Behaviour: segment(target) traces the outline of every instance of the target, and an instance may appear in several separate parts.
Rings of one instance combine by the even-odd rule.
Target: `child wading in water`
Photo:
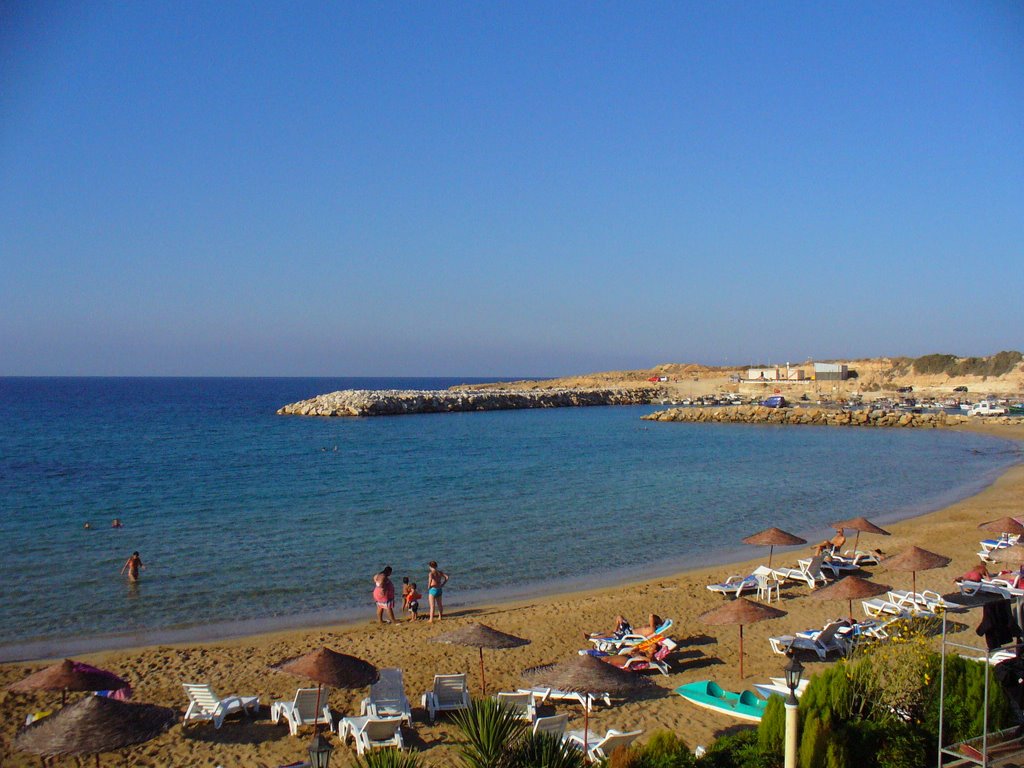
[[[419,600],[422,595],[418,592],[416,583],[410,583],[408,576],[403,577],[403,612],[409,615],[409,621],[414,621],[418,620],[418,614]]]
[[[137,582],[140,574],[140,570],[145,568],[138,551],[135,551],[121,569],[121,576],[127,571],[130,582]]]

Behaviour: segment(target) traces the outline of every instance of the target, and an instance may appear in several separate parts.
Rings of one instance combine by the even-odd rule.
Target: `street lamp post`
[[[331,755],[333,748],[329,742],[322,738],[318,730],[317,730],[311,743],[308,750],[311,768],[328,768]]]
[[[796,691],[799,686],[804,669],[791,649],[789,662],[784,669],[786,683],[790,691],[789,697],[785,703],[785,755],[784,768],[797,768],[798,716],[798,701],[796,695]]]

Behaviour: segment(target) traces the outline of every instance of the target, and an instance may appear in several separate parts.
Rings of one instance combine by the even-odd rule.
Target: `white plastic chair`
[[[300,727],[322,723],[326,725],[328,730],[333,730],[333,719],[328,702],[330,689],[326,687],[319,688],[301,688],[297,690],[293,701],[278,701],[272,703],[270,719],[275,724],[279,722],[282,717],[286,720],[291,735],[296,736]],[[317,709],[318,701],[321,708]]]
[[[355,741],[357,754],[361,755],[371,749],[387,747],[394,747],[401,750],[405,748],[401,731],[402,717],[379,718],[370,716],[362,717],[343,717],[339,722],[338,729],[339,735],[344,743],[350,735]]]
[[[232,696],[221,699],[213,691],[209,684],[197,684],[183,683],[183,687],[190,702],[184,717],[184,723],[193,720],[209,720],[213,722],[215,728],[220,728],[226,716],[236,712],[255,713],[259,708],[259,696]]]
[[[757,581],[757,598],[766,600],[770,603],[772,600],[772,594],[774,590],[776,601],[781,601],[781,582],[775,575],[772,570],[766,566],[760,566],[754,570],[753,575]]]
[[[569,714],[561,714],[553,716],[540,717],[535,720],[533,724],[533,733],[536,734],[542,733],[556,736],[560,738],[565,734],[569,719]]]
[[[470,698],[465,674],[455,674],[453,675],[435,675],[432,689],[424,694],[422,698],[422,706],[427,711],[430,721],[434,721],[438,712],[454,711],[469,708],[470,704]]]
[[[536,717],[536,707],[534,697],[532,693],[522,692],[499,692],[493,697],[499,702],[515,710],[521,720],[532,723]]]

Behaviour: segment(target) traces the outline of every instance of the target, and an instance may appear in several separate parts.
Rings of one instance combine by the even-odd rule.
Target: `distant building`
[[[778,366],[763,368],[752,368],[747,370],[747,381],[801,381],[805,380],[805,371],[802,369],[793,368],[787,364],[784,368]]]
[[[815,380],[820,381],[842,381],[848,379],[849,373],[847,365],[835,363],[814,363],[814,372]]]

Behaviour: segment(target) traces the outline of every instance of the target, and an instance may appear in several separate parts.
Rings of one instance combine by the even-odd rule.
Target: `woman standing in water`
[[[138,551],[135,551],[121,569],[121,576],[127,571],[130,583],[139,581],[140,570],[145,568]]]
[[[430,561],[427,584],[428,588],[429,612],[429,623],[433,622],[436,608],[437,618],[440,621],[443,617],[443,602],[442,600],[443,588],[448,580],[448,575],[439,569],[436,561]]]

